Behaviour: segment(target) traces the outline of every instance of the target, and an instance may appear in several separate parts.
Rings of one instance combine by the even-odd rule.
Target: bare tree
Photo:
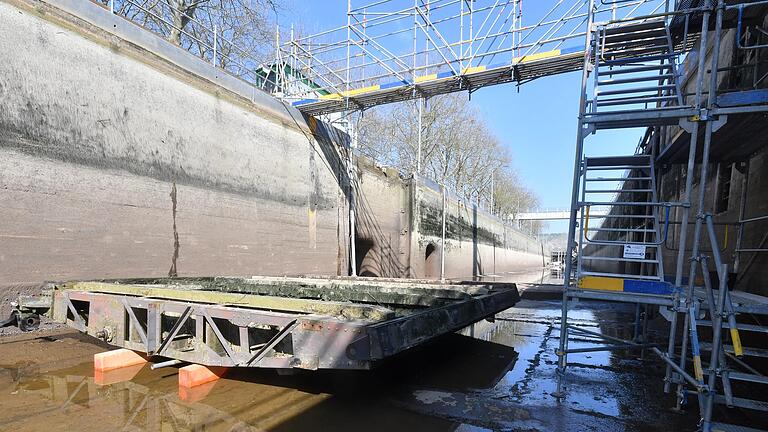
[[[494,190],[494,209],[497,213],[514,218],[520,213],[527,211],[538,206],[538,199],[534,193],[522,184],[517,174],[514,171],[506,170],[497,175]]]
[[[537,206],[538,201],[535,195],[523,185],[512,167],[510,154],[484,122],[481,116],[460,93],[431,98],[422,118],[421,173],[449,187],[466,199],[493,203],[493,211],[503,217],[513,217],[518,213]],[[418,100],[406,103],[375,108],[367,112],[357,122],[358,138],[360,151],[382,164],[396,167],[407,173],[416,172],[418,156]]]
[[[274,48],[275,18],[284,8],[285,0],[114,0],[115,12],[163,36],[171,42],[188,50],[201,57],[212,60],[216,46],[216,63],[238,75],[242,75],[256,68],[259,64],[273,60]],[[101,0],[106,4],[110,0]]]

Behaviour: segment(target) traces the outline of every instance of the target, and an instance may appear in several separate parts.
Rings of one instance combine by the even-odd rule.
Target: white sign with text
[[[624,248],[623,257],[630,259],[644,259],[646,254],[646,247],[642,245],[626,244],[625,243]]]

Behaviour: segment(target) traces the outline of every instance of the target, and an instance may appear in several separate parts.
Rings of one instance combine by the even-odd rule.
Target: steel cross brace
[[[83,318],[75,308],[74,305],[68,295],[64,294],[63,297],[67,307],[73,315],[74,319],[74,327],[78,330],[84,332],[86,331],[86,327],[85,322]]]
[[[155,355],[160,355],[163,351],[176,336],[183,325],[191,315],[192,310],[192,306],[187,306],[179,318],[174,325],[169,333],[168,337],[163,341],[157,351],[150,354]]]
[[[144,329],[141,325],[132,308],[127,301],[126,297],[121,297],[120,300],[130,318],[130,322],[136,330],[141,340],[146,347],[147,344],[147,335]]]
[[[291,332],[298,324],[298,320],[293,320],[270,339],[265,346],[264,346],[257,352],[247,362],[239,364],[242,366],[250,366],[255,363],[257,363],[266,356],[267,353],[271,350]]]

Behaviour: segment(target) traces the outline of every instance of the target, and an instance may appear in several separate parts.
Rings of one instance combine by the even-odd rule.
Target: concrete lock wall
[[[356,257],[358,273],[363,276],[404,277],[435,279],[440,278],[440,258],[442,251],[442,193],[438,185],[427,179],[416,180],[412,177],[405,178],[395,169],[377,166],[365,157],[359,156],[357,160],[356,193]],[[445,278],[473,279],[489,275],[541,268],[543,264],[543,247],[539,241],[505,224],[498,218],[448,193],[446,197],[446,215]]]
[[[0,65],[0,255],[0,309],[22,292],[34,292],[42,282],[78,279],[212,275],[330,275],[349,274],[349,181],[346,164],[347,136],[290,107],[89,1],[43,0],[0,0],[0,50],[9,54]],[[413,183],[391,169],[381,169],[363,158],[356,158],[357,266],[361,275],[397,277],[437,277],[434,267],[425,270],[425,247],[439,245],[439,234],[434,229],[441,194],[432,186]],[[446,264],[448,277],[462,277],[541,265],[541,245],[482,212],[478,212],[450,197]]]
[[[182,64],[175,64],[136,45],[38,1],[0,2],[0,51],[7,53],[0,65],[0,252],[0,278],[4,304],[19,291],[47,280],[102,278],[213,275],[347,274],[347,182],[337,148],[341,138],[314,121],[308,124],[301,115],[265,94],[239,94],[226,88],[226,78],[212,82],[188,70],[217,72],[208,64],[89,2],[74,2],[104,27],[119,26],[172,52]]]
[[[411,272],[415,277],[436,278],[440,276],[440,254],[445,252],[445,277],[450,278],[472,279],[489,275],[507,273],[542,267],[545,263],[545,258],[548,253],[538,240],[504,224],[501,220],[472,204],[460,199],[451,193],[446,194],[446,239],[445,248],[441,246],[442,229],[443,195],[439,186],[427,179],[413,183],[413,189],[418,188],[415,209],[415,218],[414,231],[411,241]]]
[[[357,173],[355,184],[357,193],[355,202],[356,214],[356,252],[357,271],[360,276],[412,277],[409,265],[410,247],[411,202],[412,196],[408,182],[402,179],[400,174],[396,169],[377,166],[367,158],[360,156],[357,159]]]

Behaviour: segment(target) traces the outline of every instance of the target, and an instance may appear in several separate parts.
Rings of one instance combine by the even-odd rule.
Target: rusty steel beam
[[[213,284],[203,290],[200,278],[176,279],[143,284],[136,280],[124,281],[75,282],[55,285],[49,316],[115,346],[207,366],[318,369],[369,369],[381,360],[445,334],[456,331],[511,307],[520,299],[515,284],[479,283],[456,285],[382,281],[380,292],[376,292],[374,280],[364,279],[361,291],[378,298],[389,298],[391,309],[374,304],[353,301],[341,302],[296,298],[288,295],[304,295],[325,286],[349,295],[354,291],[354,279],[293,279],[287,284],[295,288],[300,285],[310,290],[284,291],[283,278],[275,278],[275,290],[265,290],[274,295],[213,291]],[[234,290],[235,285],[247,291],[256,279],[226,278],[227,289]],[[411,296],[424,296],[427,300],[416,304]],[[270,278],[258,278],[260,287],[268,283]]]

